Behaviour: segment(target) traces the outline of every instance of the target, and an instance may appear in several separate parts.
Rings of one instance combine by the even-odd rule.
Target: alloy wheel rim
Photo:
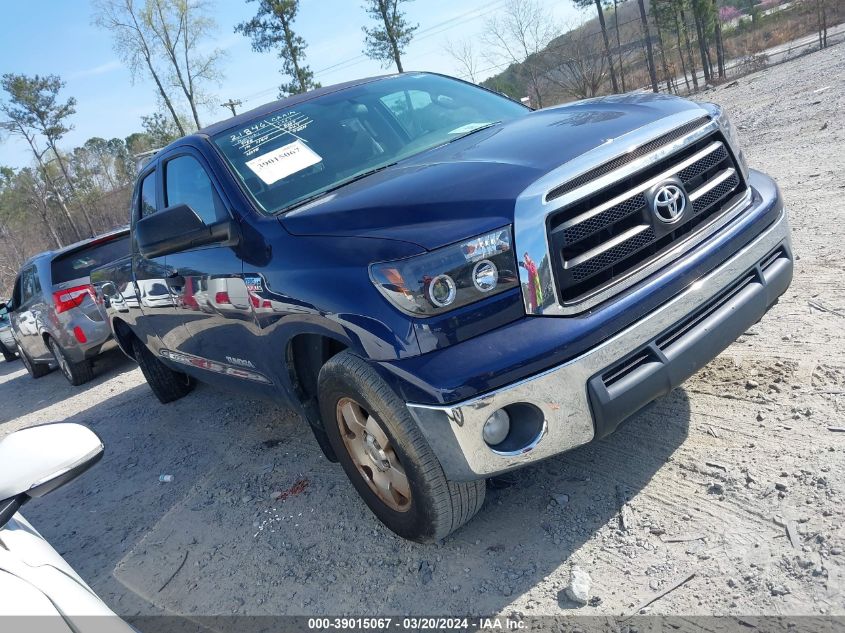
[[[60,368],[63,374],[70,379],[71,378],[68,365],[64,355],[54,342],[50,339],[50,349]]]
[[[370,488],[388,507],[399,512],[405,512],[410,508],[411,494],[409,481],[391,441],[375,418],[362,406],[353,399],[344,397],[339,400],[337,406],[337,422],[346,450],[355,466]]]

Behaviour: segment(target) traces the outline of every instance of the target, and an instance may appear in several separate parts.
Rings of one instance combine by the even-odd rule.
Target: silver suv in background
[[[90,284],[90,270],[127,255],[130,251],[128,229],[124,228],[70,245],[60,250],[42,253],[28,260],[22,267],[15,282],[12,298],[7,306],[10,317],[12,331],[22,361],[33,378],[40,378],[57,366],[72,385],[81,385],[93,377],[92,361],[112,339],[109,324],[105,322],[96,302],[96,295]]]

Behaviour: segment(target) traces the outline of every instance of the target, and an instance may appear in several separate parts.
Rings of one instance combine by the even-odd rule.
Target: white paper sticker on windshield
[[[322,161],[321,157],[301,141],[297,140],[277,149],[247,161],[246,164],[265,184],[270,185],[293,174]]]

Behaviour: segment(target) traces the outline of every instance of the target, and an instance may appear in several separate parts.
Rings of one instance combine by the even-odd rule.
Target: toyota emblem
[[[687,199],[686,194],[681,186],[674,183],[670,182],[662,185],[658,188],[654,196],[652,206],[653,212],[657,219],[666,224],[672,224],[678,222],[683,215],[687,204]]]

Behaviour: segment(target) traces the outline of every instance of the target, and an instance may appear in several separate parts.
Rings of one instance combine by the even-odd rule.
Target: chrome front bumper
[[[790,234],[786,212],[782,211],[777,220],[750,243],[725,262],[649,315],[579,357],[542,373],[476,398],[449,406],[407,405],[450,479],[463,481],[487,477],[556,455],[591,441],[596,436],[596,422],[591,406],[588,383],[620,360],[649,344],[673,326],[717,300],[724,291],[756,267],[759,271],[761,261],[780,246],[784,246],[789,254]],[[544,418],[541,431],[535,441],[518,452],[503,453],[492,450],[482,439],[482,428],[489,415],[499,408],[517,403],[527,403],[539,409]],[[723,348],[712,350],[711,359]],[[789,258],[789,276],[791,280],[792,262]],[[758,319],[768,306],[763,306]]]

